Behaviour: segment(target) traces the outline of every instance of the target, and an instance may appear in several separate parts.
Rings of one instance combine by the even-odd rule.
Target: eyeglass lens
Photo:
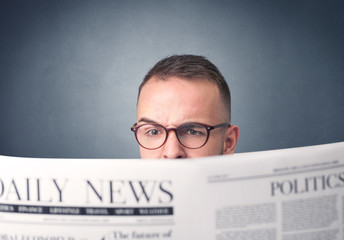
[[[193,124],[185,124],[178,127],[176,132],[178,139],[183,146],[190,148],[198,148],[204,145],[207,140],[208,136],[208,132],[205,126],[198,124],[191,123]],[[167,137],[167,131],[162,126],[158,125],[150,124],[146,124],[148,125],[143,125],[137,129],[137,138],[140,144],[144,147],[149,149],[153,149],[158,148],[163,145]]]
[[[165,141],[166,137],[166,130],[161,126],[157,125],[153,125],[147,124],[149,125],[144,125],[138,128],[137,131],[137,139],[140,144],[144,147],[151,149],[157,148],[161,146]]]

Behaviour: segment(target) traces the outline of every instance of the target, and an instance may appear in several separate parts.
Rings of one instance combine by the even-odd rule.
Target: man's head
[[[137,124],[132,128],[136,133],[136,137],[140,145],[141,158],[182,158],[197,157],[233,153],[235,148],[239,133],[237,126],[230,126],[231,114],[231,102],[229,89],[225,80],[215,65],[202,56],[186,55],[175,55],[159,61],[146,75],[139,89],[137,109]]]

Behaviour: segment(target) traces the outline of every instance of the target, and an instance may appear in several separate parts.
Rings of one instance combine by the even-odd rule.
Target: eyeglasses
[[[191,149],[197,149],[203,147],[207,142],[209,138],[210,131],[216,128],[225,127],[229,127],[231,126],[229,122],[226,122],[215,126],[211,126],[199,123],[187,123],[183,124],[176,128],[171,128],[167,129],[159,124],[145,124],[138,126],[135,125],[130,129],[134,132],[136,139],[140,146],[146,149],[153,150],[157,149],[164,145],[167,139],[169,131],[174,131],[180,144],[185,147]]]

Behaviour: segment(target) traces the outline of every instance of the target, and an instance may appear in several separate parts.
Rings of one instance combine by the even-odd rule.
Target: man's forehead
[[[212,82],[205,78],[191,78],[193,79],[188,78],[184,78],[176,76],[171,76],[162,78],[154,76],[148,80],[143,86],[141,90],[140,95],[145,88],[146,90],[148,85],[148,87],[152,86],[150,85],[159,86],[163,88],[166,88],[166,93],[170,87],[180,88],[184,88],[185,86],[189,86],[197,88],[201,86],[207,86],[210,92],[212,89],[217,92],[219,92],[219,90],[216,84]]]
[[[207,123],[214,119],[214,123],[218,121],[219,115],[222,115],[220,109],[222,105],[217,86],[207,80],[183,79],[176,77],[161,80],[157,78],[149,80],[143,88],[142,88],[138,103],[137,116],[137,121],[147,120],[159,123],[164,122],[183,123],[183,121],[201,121]]]
[[[154,120],[147,117],[142,117],[138,119],[137,123],[143,122],[146,123],[154,124],[158,124],[158,122]]]
[[[189,102],[200,101],[201,104],[204,99],[211,97],[214,100],[219,100],[220,95],[218,88],[215,84],[210,82],[206,79],[186,79],[178,77],[171,77],[162,79],[155,77],[149,80],[143,87],[139,96],[138,103],[140,103],[141,98],[144,100],[156,101],[158,105],[162,101],[160,100],[165,100],[172,105],[174,105],[179,102],[184,102],[185,105]],[[184,97],[181,100],[180,97]],[[147,104],[147,102],[144,103]]]

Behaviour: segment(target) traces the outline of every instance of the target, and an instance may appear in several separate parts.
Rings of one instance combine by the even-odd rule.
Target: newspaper
[[[27,158],[0,156],[0,240],[117,240],[121,239],[140,240],[162,239],[251,240],[344,240],[344,142],[331,144],[289,149],[237,154],[185,160],[93,159],[53,159]]]

